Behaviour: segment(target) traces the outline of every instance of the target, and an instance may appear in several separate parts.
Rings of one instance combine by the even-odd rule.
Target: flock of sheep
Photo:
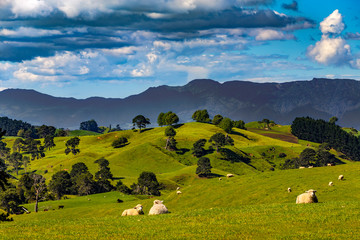
[[[318,201],[317,196],[315,194],[316,190],[311,189],[307,191],[306,192],[301,194],[297,196],[296,200],[296,204],[307,203],[317,203]],[[338,178],[338,180],[343,180],[345,176],[341,175]],[[333,182],[329,182],[329,186],[333,186]],[[288,192],[290,192],[292,191],[290,187],[288,188]]]
[[[296,200],[296,204],[309,203],[317,203],[318,199],[316,195],[316,190],[311,189],[297,196]],[[167,208],[163,203],[163,201],[159,200],[155,200],[153,205],[149,212],[149,215],[157,215],[166,213],[170,213],[169,212]],[[144,214],[143,209],[143,207],[140,203],[133,208],[131,209],[127,209],[123,211],[122,216],[127,216],[142,215]],[[175,190],[177,190],[176,194],[181,194],[180,188],[179,187]],[[341,175],[338,178],[338,180],[343,180],[345,176]],[[233,174],[229,174],[228,173],[227,178],[231,177],[235,177],[234,176]],[[289,192],[292,192],[292,189],[290,187],[286,190]],[[329,182],[329,186],[333,186],[333,182]],[[222,180],[221,178],[218,180]]]

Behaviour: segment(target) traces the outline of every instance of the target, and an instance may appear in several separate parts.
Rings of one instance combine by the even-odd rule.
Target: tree
[[[193,150],[192,154],[196,157],[200,158],[201,157],[205,155],[206,153],[206,149],[205,151],[204,147],[206,143],[206,139],[200,139],[194,143],[193,146],[192,150]]]
[[[223,129],[226,133],[231,133],[233,127],[233,123],[231,119],[227,118],[224,118],[224,120],[223,118],[219,124],[219,127]]]
[[[76,148],[79,146],[80,140],[78,137],[74,137],[70,139],[66,142],[65,146],[68,148],[65,149],[65,153],[66,155],[70,153],[70,152],[74,154],[72,155],[75,155],[80,152],[80,149]]]
[[[141,129],[146,127],[146,125],[151,124],[149,118],[146,118],[142,115],[138,115],[132,120],[133,126],[133,127],[137,126],[139,129],[139,133],[141,133]]]
[[[53,192],[58,200],[65,194],[69,194],[71,193],[72,183],[70,175],[67,171],[63,170],[56,173],[52,176],[52,178],[49,183],[49,190]]]
[[[23,156],[23,162],[25,173],[27,173],[27,169],[28,165],[30,162],[30,158],[27,156]]]
[[[170,150],[176,150],[176,139],[175,141],[174,137],[176,134],[176,132],[173,126],[168,126],[165,130],[165,136],[167,136],[168,137],[166,143],[165,149]]]
[[[210,175],[211,174],[211,170],[212,166],[211,166],[209,158],[205,157],[200,157],[197,163],[197,167],[198,166],[196,170],[196,175],[197,173],[199,177],[206,177]]]
[[[158,117],[157,120],[157,122],[160,127],[166,125],[164,121],[165,119],[164,120],[165,113],[161,112]]]
[[[215,115],[212,121],[212,122],[214,125],[218,125],[223,119],[223,115],[222,117],[220,114],[216,114],[218,115]]]
[[[89,131],[98,132],[99,130],[97,122],[93,119],[92,120],[88,120],[88,121],[81,122],[80,126],[80,130],[85,130]]]
[[[47,148],[49,150],[53,147],[57,146],[56,145],[54,142],[54,137],[50,135],[47,135],[44,139],[44,148]]]
[[[5,191],[1,192],[0,193],[0,205],[7,213],[12,214],[13,214],[19,210],[19,206],[18,206],[21,202],[20,198],[15,188],[10,188]]]
[[[0,187],[3,191],[5,190],[5,186],[8,185],[9,174],[7,174],[6,170],[7,168],[4,160],[2,159],[9,154],[10,150],[11,149],[6,148],[6,143],[3,143],[1,140],[4,135],[5,135],[5,131],[3,131],[0,127]],[[6,150],[7,149],[9,150]]]
[[[100,180],[109,180],[113,179],[113,176],[110,170],[109,166],[109,162],[108,160],[104,158],[101,158],[97,160],[93,163],[97,163],[99,166],[99,171],[95,173],[95,179]]]
[[[116,185],[116,190],[123,193],[128,195],[131,194],[131,189],[124,184],[123,183],[121,180],[119,180]]]
[[[44,148],[41,144],[40,140],[36,140],[32,138],[26,138],[22,143],[22,151],[26,154],[30,154],[31,156],[31,160],[37,159],[45,157]]]
[[[211,143],[216,147],[217,152],[219,152],[219,149],[225,145],[233,145],[233,140],[230,136],[226,136],[225,138],[225,135],[221,133],[217,133],[213,135],[212,135],[209,141]]]
[[[56,131],[56,128],[52,126],[49,126],[44,125],[40,126],[37,130],[37,134],[40,138],[44,138],[48,136],[54,136]]]
[[[23,157],[21,153],[15,152],[11,154],[8,160],[10,164],[15,170],[17,175],[18,175],[18,171],[19,167],[21,167],[23,164],[22,159],[23,161]]]
[[[23,140],[22,138],[18,138],[14,141],[13,146],[12,148],[14,152],[20,152],[23,146]]]
[[[241,120],[237,120],[239,121],[233,121],[233,127],[241,129],[246,129],[245,124],[245,122]]]
[[[299,158],[301,166],[315,165],[316,161],[316,154],[315,150],[314,150],[310,148],[305,148],[300,154]]]
[[[41,175],[35,174],[32,175],[33,183],[32,189],[34,190],[35,194],[35,207],[34,211],[37,212],[38,212],[38,203],[43,196],[46,191],[47,191],[47,187],[45,183],[46,179]],[[59,197],[58,199],[60,199]]]
[[[125,146],[125,145],[128,141],[127,138],[123,137],[121,137],[113,141],[112,146],[112,147],[117,148],[119,148]]]
[[[75,187],[77,194],[81,196],[88,195],[96,193],[97,184],[96,183],[93,178],[93,175],[89,172],[85,172],[87,173],[83,173],[77,176],[75,183]]]
[[[270,120],[268,119],[263,119],[261,122],[265,124],[265,128],[269,128]]]
[[[330,118],[329,121],[330,124],[335,124],[338,120],[339,119],[335,116],[334,116]]]
[[[55,134],[56,137],[64,137],[68,135],[68,132],[66,130],[62,129],[58,129]]]
[[[138,183],[132,185],[132,192],[135,194],[142,194],[149,195],[160,196],[161,194],[159,190],[160,189],[160,185],[156,177],[155,173],[151,172],[147,172],[145,171],[141,173],[138,179]]]
[[[81,162],[80,162],[73,164],[70,172],[70,176],[71,178],[75,178],[80,175],[85,173],[89,173],[88,168],[85,163]]]
[[[197,122],[209,122],[211,121],[209,117],[208,111],[205,109],[203,110],[198,110],[193,113],[192,118],[194,120]]]

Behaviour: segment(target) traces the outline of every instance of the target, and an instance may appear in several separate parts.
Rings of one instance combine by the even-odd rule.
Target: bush
[[[279,158],[283,158],[287,156],[285,153],[280,153],[279,156]]]
[[[9,218],[9,213],[6,212],[2,210],[0,210],[0,222],[5,221],[13,221],[13,218]]]
[[[116,190],[123,193],[128,195],[131,194],[131,189],[124,184],[123,184],[121,180],[119,180],[116,185]]]
[[[119,148],[125,146],[125,145],[128,141],[127,138],[123,137],[121,137],[113,141],[112,146],[112,147],[117,148]]]

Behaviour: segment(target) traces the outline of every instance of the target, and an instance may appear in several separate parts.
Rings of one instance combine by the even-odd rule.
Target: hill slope
[[[302,81],[283,83],[256,83],[240,81],[233,81],[221,83],[211,80],[195,80],[183,86],[174,87],[162,86],[150,88],[142,93],[122,99],[109,99],[96,97],[80,100],[72,98],[58,98],[36,92],[32,90],[26,90],[10,89],[0,92],[0,111],[3,115],[38,125],[45,124],[60,127],[78,128],[80,122],[94,118],[100,125],[116,124],[120,123],[122,127],[129,128],[132,118],[139,114],[149,117],[154,126],[159,112],[173,111],[178,114],[182,122],[189,121],[193,112],[199,109],[208,109],[211,115],[220,114],[236,120],[241,119],[247,122],[260,120],[265,117],[281,124],[290,124],[295,117],[309,116],[315,118],[328,119],[333,116],[337,116],[341,125],[349,127],[360,128],[360,124],[357,120],[360,115],[360,82],[355,80],[337,79],[314,79],[310,81]]]

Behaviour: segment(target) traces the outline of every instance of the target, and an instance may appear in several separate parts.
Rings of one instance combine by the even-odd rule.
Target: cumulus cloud
[[[321,40],[314,45],[309,46],[307,50],[307,55],[312,59],[316,61],[321,64],[328,65],[349,65],[353,57],[352,57],[350,45],[344,40],[342,36],[335,36],[341,34],[344,29],[345,25],[343,22],[342,17],[338,10],[336,10],[326,18],[320,23],[320,29],[322,33]]]
[[[256,30],[255,33],[255,39],[258,41],[278,40],[286,40],[295,39],[295,36],[291,34],[286,34],[280,31],[269,29],[263,29],[261,30]]]
[[[345,40],[340,37],[334,38],[329,38],[328,36],[324,35],[321,40],[316,43],[315,46],[310,46],[308,50],[308,55],[316,61],[322,64],[329,65],[343,65],[348,63],[351,58],[351,52],[350,45],[347,44]]]
[[[14,30],[10,29],[1,29],[0,32],[0,36],[13,37],[41,37],[48,36],[61,35],[65,34],[58,30],[54,30],[38,29],[30,27],[21,27],[19,28]]]
[[[342,16],[339,12],[337,8],[335,11],[326,18],[320,23],[320,29],[323,34],[339,34],[344,30],[345,26],[345,25],[343,22]]]

